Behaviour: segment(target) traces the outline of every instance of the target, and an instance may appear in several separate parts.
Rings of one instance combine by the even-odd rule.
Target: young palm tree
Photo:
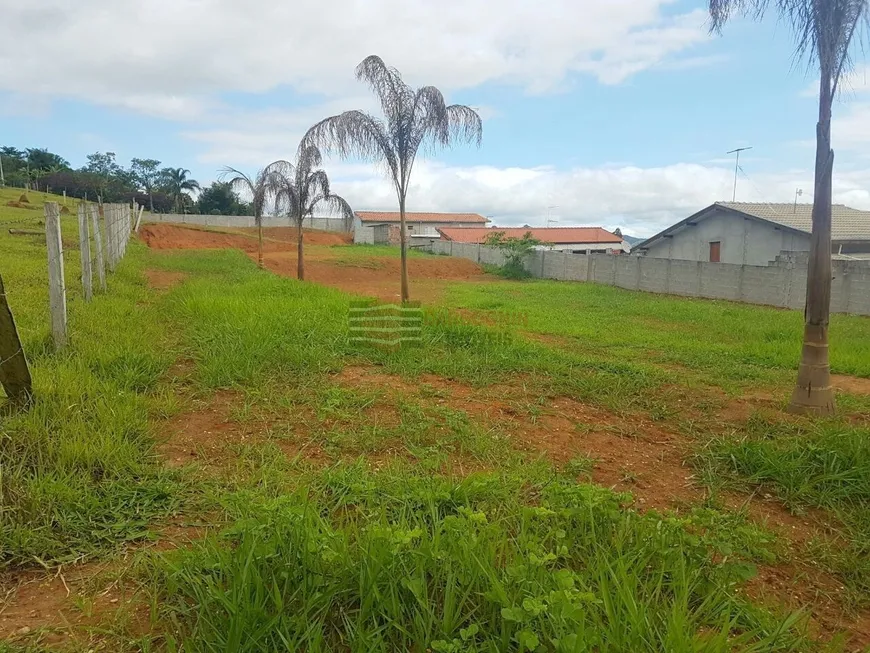
[[[173,199],[176,213],[180,212],[184,206],[184,195],[190,192],[200,190],[200,184],[195,180],[188,177],[190,170],[182,168],[166,168],[162,171],[163,183],[168,193]]]
[[[229,183],[233,191],[242,196],[250,196],[256,225],[258,230],[258,266],[263,269],[263,231],[262,220],[266,205],[274,191],[276,170],[281,168],[280,162],[276,162],[261,170],[252,178],[237,169],[227,166],[220,172],[219,179]]]
[[[436,87],[426,86],[415,90],[405,83],[397,69],[386,66],[380,57],[372,55],[359,64],[356,70],[357,78],[368,83],[379,99],[384,119],[359,111],[350,111],[325,119],[311,128],[304,141],[317,145],[329,151],[336,151],[341,157],[356,156],[381,163],[386,167],[397,193],[400,214],[401,296],[403,303],[409,300],[407,270],[407,238],[405,222],[406,201],[412,169],[420,147],[447,147],[458,141],[472,142],[479,145],[482,137],[482,122],[479,115],[470,107],[463,105],[447,105],[441,92]]]
[[[322,163],[322,155],[317,146],[303,143],[298,147],[295,164],[285,161],[277,161],[268,167],[275,172],[272,176],[272,191],[275,198],[277,210],[286,212],[294,221],[297,227],[297,278],[304,280],[303,237],[303,224],[305,217],[312,216],[315,208],[320,206],[339,213],[346,220],[352,219],[353,212],[348,202],[341,197],[331,192],[328,176],[325,171],[319,168]]]
[[[719,32],[734,14],[750,15],[760,19],[771,4],[775,4],[782,18],[791,24],[796,36],[798,56],[807,58],[811,64],[818,65],[820,76],[819,118],[817,126],[817,145],[815,167],[815,191],[812,218],[812,233],[809,259],[803,352],[796,384],[789,411],[827,415],[835,413],[835,401],[830,379],[828,340],[832,271],[831,258],[832,184],[834,153],[831,147],[832,104],[843,75],[851,66],[850,52],[859,30],[867,25],[870,0],[752,0],[710,0],[711,30]]]

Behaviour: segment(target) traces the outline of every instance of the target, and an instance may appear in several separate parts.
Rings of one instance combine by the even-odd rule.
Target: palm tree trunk
[[[831,129],[832,95],[831,71],[822,65],[819,119],[817,127],[817,148],[815,168],[815,193],[812,220],[812,230],[808,270],[804,341],[797,382],[789,407],[789,412],[822,415],[832,415],[835,411],[835,400],[830,378],[828,335],[831,295],[832,266],[831,259],[832,181],[834,153],[831,147]]]
[[[297,238],[298,239],[297,246],[297,278],[300,280],[304,280],[304,270],[303,247],[303,224],[304,216],[298,216],[297,219],[298,220],[297,225],[298,229]]]
[[[401,287],[401,300],[403,304],[409,301],[409,290],[407,270],[407,239],[406,224],[405,201],[404,193],[400,193],[399,199],[400,211],[400,265]]]
[[[262,216],[256,218],[256,222],[258,229],[258,267],[262,268],[264,267],[263,258],[263,237]]]

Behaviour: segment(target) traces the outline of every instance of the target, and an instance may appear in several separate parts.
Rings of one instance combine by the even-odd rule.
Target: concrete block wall
[[[143,214],[143,223],[160,223],[187,224],[201,226],[235,228],[256,227],[254,216],[226,216],[183,214]],[[341,232],[345,232],[345,220],[338,218],[312,216],[304,220],[303,225],[309,228]],[[263,227],[285,227],[294,226],[292,220],[287,217],[263,216]]]
[[[525,266],[533,276],[555,280],[584,281],[655,293],[726,300],[803,310],[805,302],[807,267],[791,260],[768,266],[740,265],[648,257],[599,254],[573,254],[563,251],[535,251],[525,260]],[[870,262],[838,261],[833,262],[832,312],[870,315]],[[484,246],[437,240],[426,247],[428,251],[460,257],[482,263],[502,265],[505,259],[498,250]]]

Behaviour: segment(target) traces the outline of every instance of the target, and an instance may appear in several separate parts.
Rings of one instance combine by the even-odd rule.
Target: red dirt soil
[[[305,230],[304,243],[315,246],[305,252],[306,280],[357,294],[376,297],[384,301],[399,300],[399,258],[389,256],[351,257],[343,258],[342,248],[335,245],[346,245],[349,241],[347,235],[321,231]],[[140,238],[153,249],[240,249],[255,261],[257,254],[256,229],[239,229],[232,232],[195,229],[173,225],[144,225],[140,231]],[[464,259],[441,257],[424,258],[410,257],[408,263],[412,300],[433,301],[440,297],[448,281],[477,280],[485,278],[481,266]],[[266,269],[283,276],[296,277],[297,265],[295,238],[295,229],[283,227],[264,229],[264,264]]]

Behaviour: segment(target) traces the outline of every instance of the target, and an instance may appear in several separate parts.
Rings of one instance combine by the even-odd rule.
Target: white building
[[[481,227],[487,225],[488,219],[476,213],[432,213],[406,212],[406,225],[409,238],[420,237],[439,238],[438,229],[442,227]],[[398,227],[400,223],[400,212],[356,211],[353,225],[354,243],[374,244],[376,241],[375,234],[377,230],[379,236],[377,241],[383,244],[398,244]]]

